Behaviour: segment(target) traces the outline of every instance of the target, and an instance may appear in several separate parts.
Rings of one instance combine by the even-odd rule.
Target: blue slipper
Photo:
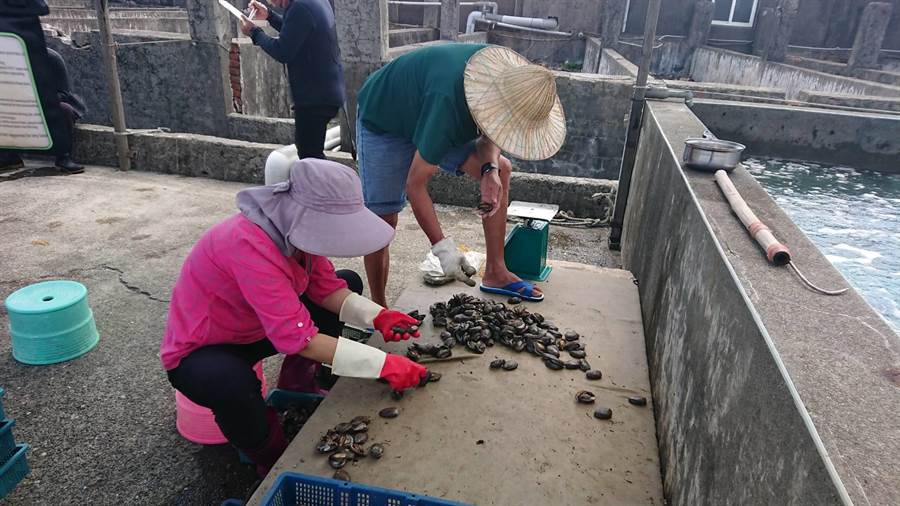
[[[483,283],[479,286],[481,291],[488,293],[503,295],[512,297],[514,296],[532,302],[539,302],[544,299],[544,295],[534,296],[534,284],[522,280],[508,284],[503,287],[487,287]]]

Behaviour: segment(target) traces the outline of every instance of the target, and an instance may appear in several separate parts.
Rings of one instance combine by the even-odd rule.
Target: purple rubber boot
[[[316,374],[320,364],[314,361],[298,355],[287,355],[283,360],[276,388],[294,392],[324,394],[328,392],[321,390],[316,380]]]
[[[257,474],[260,478],[264,478],[280,457],[288,445],[277,413],[274,409],[269,408],[266,412],[267,423],[268,427],[268,434],[264,442],[258,448],[241,448],[244,454],[252,460],[256,465]]]

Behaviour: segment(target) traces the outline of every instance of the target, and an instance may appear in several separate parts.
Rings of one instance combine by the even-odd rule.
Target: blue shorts
[[[406,204],[407,196],[405,191],[407,178],[417,147],[410,141],[396,135],[375,133],[365,128],[358,117],[356,124],[357,142],[357,159],[360,179],[362,184],[365,206],[375,214],[382,216],[400,212]],[[463,175],[461,167],[476,148],[476,142],[473,140],[463,146],[455,148],[445,155],[439,165],[441,170],[456,175]]]

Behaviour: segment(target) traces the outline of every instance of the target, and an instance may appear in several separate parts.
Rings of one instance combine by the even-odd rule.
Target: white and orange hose
[[[828,290],[816,286],[801,273],[792,260],[789,249],[782,243],[776,239],[772,232],[755,214],[746,203],[724,170],[718,170],[715,174],[715,179],[733,210],[752,237],[762,248],[766,254],[766,258],[775,265],[789,265],[798,276],[808,287],[817,292],[827,295],[841,295],[850,289],[846,288],[838,290]]]

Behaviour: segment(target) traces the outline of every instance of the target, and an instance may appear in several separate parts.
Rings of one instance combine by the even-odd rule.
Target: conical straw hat
[[[528,160],[541,160],[549,158],[558,152],[566,137],[566,129],[564,111],[557,95],[554,75],[546,68],[533,64],[514,51],[505,47],[491,46],[480,50],[469,59],[464,73],[464,88],[467,105],[478,128],[502,150],[517,158]]]

